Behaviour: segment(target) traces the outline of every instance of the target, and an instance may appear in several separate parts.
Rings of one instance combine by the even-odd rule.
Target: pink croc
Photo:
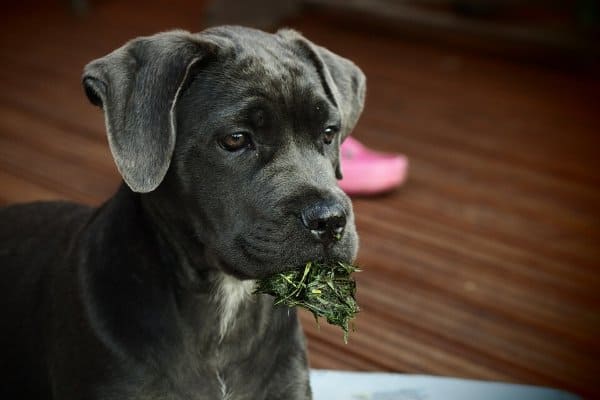
[[[408,168],[408,160],[404,155],[378,152],[369,149],[355,139],[349,137],[342,143],[341,150],[341,167],[343,175],[343,179],[339,181],[339,185],[348,195],[373,195],[387,192],[399,186],[405,181]]]

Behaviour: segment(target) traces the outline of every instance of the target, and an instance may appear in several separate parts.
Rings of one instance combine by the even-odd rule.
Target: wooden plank
[[[6,205],[14,203],[41,201],[47,201],[60,200],[64,198],[62,194],[31,182],[30,180],[11,175],[4,170],[0,170],[0,181],[2,186],[2,190],[0,190],[0,205]]]

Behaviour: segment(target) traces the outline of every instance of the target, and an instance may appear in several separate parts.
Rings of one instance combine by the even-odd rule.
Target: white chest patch
[[[232,276],[223,273],[215,293],[215,298],[220,316],[219,327],[220,340],[222,341],[230,329],[234,326],[238,310],[241,304],[246,301],[250,301],[256,282],[253,280],[240,280]]]
[[[219,372],[216,373],[217,380],[219,384],[220,390],[221,400],[229,400],[233,399],[231,394],[228,390],[226,383],[222,377],[221,376]]]

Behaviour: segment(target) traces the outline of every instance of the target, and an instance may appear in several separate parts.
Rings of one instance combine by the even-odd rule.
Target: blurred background
[[[444,0],[218,0],[72,1],[23,1],[4,4],[0,22],[0,205],[34,200],[67,199],[99,206],[121,183],[107,146],[102,113],[87,102],[79,81],[83,66],[135,37],[173,28],[199,31],[214,24],[235,23],[273,30],[286,25],[358,64],[368,77],[367,107],[353,135],[372,149],[407,154],[411,163],[408,181],[400,189],[384,196],[354,199],[361,246],[358,262],[365,267],[358,277],[358,299],[362,308],[348,346],[343,343],[341,331],[322,323],[319,331],[310,315],[301,314],[307,335],[311,367],[367,371],[389,371],[525,383],[567,389],[588,398],[600,398],[600,76],[600,9],[598,1]]]

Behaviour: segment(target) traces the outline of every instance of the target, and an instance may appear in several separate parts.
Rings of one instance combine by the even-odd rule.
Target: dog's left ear
[[[276,34],[293,43],[316,68],[328,97],[337,107],[341,115],[341,128],[338,137],[338,146],[351,133],[359,118],[364,106],[366,90],[366,79],[364,73],[351,61],[335,54],[328,50],[311,42],[296,31],[289,29],[278,30]],[[342,178],[338,157],[336,171],[336,175],[338,179]]]
[[[87,96],[92,103],[103,108],[110,149],[118,169],[127,185],[135,192],[145,193],[153,190],[162,182],[170,165],[176,138],[175,106],[189,76],[191,68],[208,54],[216,50],[216,44],[207,40],[200,35],[193,35],[184,31],[173,31],[135,39],[109,54],[88,64],[84,69],[83,84]]]

